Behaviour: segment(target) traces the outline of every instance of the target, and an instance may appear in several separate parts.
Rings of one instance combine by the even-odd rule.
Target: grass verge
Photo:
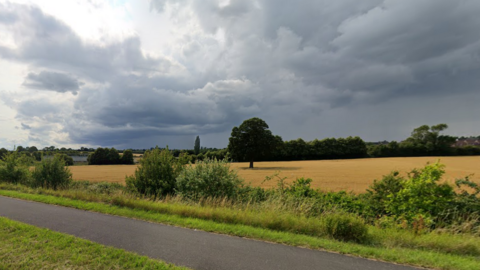
[[[374,243],[370,245],[364,245],[342,242],[329,239],[316,237],[249,226],[241,224],[229,224],[196,218],[183,217],[178,215],[164,214],[153,211],[134,209],[96,202],[88,202],[47,195],[30,194],[8,190],[0,190],[0,195],[75,208],[80,209],[156,222],[190,228],[200,229],[206,231],[226,234],[263,240],[297,246],[326,250],[386,261],[439,269],[463,270],[472,269],[480,269],[480,255],[465,255],[453,254],[437,251],[430,248],[421,248],[413,249],[406,247],[398,247],[392,242],[390,246],[379,246]],[[397,237],[399,242],[403,236],[399,233]],[[385,235],[382,237],[390,238]]]
[[[122,250],[97,244],[87,240],[25,224],[0,217],[0,269],[162,269],[162,270],[186,269],[188,268],[179,267]]]

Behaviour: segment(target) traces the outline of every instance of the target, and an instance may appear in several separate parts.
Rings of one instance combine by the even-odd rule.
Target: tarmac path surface
[[[417,268],[392,264],[333,253],[254,240],[165,225],[64,207],[16,199],[0,196],[0,215],[10,219],[87,239],[101,244],[123,249],[178,265],[185,266],[195,269],[233,269],[273,269],[277,270],[304,269],[339,270],[369,269],[382,270],[412,270]]]

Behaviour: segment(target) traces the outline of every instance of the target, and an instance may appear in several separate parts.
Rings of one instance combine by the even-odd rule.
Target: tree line
[[[431,126],[423,125],[413,130],[410,137],[399,143],[395,141],[384,144],[365,143],[360,137],[335,138],[317,139],[307,142],[302,139],[293,140],[284,142],[280,136],[273,135],[265,121],[258,118],[253,118],[244,121],[239,127],[234,127],[229,140],[228,151],[233,160],[250,162],[250,168],[253,168],[253,161],[277,161],[300,160],[333,159],[341,159],[371,157],[391,157],[424,156],[480,155],[480,147],[474,146],[454,147],[457,137],[441,134],[441,132],[448,128],[448,124],[440,124]]]
[[[88,155],[87,161],[89,165],[102,165],[125,164],[134,164],[133,154],[132,150],[125,150],[121,156],[118,151],[114,148],[98,148],[93,152]]]
[[[201,147],[199,135],[195,140],[193,149],[185,150],[169,150],[175,158],[182,157],[193,163],[208,159],[226,159],[243,162],[250,162],[250,167],[253,167],[253,161],[279,161],[302,160],[338,159],[373,157],[391,157],[473,155],[480,155],[480,146],[470,146],[454,147],[457,137],[440,134],[449,127],[445,123],[431,126],[424,125],[414,129],[409,137],[401,142],[368,143],[357,137],[316,139],[311,141],[306,141],[300,138],[295,140],[285,141],[278,135],[273,135],[265,121],[259,118],[252,118],[244,121],[239,127],[233,127],[228,147],[223,149]],[[98,148],[94,151],[89,153],[88,164],[94,165],[111,164],[133,164],[133,150],[125,150],[121,156],[115,148]],[[67,155],[78,155],[77,150],[67,149],[63,151],[52,146],[46,147],[41,152],[34,146],[24,148],[20,146],[15,150],[40,161],[44,156],[52,156],[58,153],[63,153]],[[0,159],[9,151],[4,148],[0,148]],[[85,150],[89,149],[81,147]]]
[[[413,130],[410,137],[400,143],[395,141],[382,144],[369,144],[367,153],[369,157],[400,157],[423,156],[451,156],[480,155],[480,147],[474,146],[457,147],[453,146],[457,139],[457,137],[439,134],[444,130],[448,128],[448,124],[440,124],[432,126],[423,125]]]

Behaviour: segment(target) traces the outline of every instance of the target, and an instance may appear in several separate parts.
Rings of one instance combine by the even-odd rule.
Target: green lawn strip
[[[183,267],[179,267],[122,250],[97,244],[87,240],[41,228],[0,217],[0,269],[173,269],[188,269]]]
[[[323,249],[336,252],[355,255],[363,257],[387,261],[439,269],[480,269],[480,262],[479,258],[472,256],[464,256],[417,249],[399,248],[390,248],[370,246],[341,242],[329,239],[276,231],[237,224],[232,224],[218,223],[213,221],[182,217],[175,215],[169,215],[140,210],[126,208],[100,203],[87,202],[46,195],[28,194],[15,191],[0,190],[0,195],[75,208],[80,209],[156,222],[183,227],[199,229],[210,232],[214,232],[269,241],[279,243],[316,249]]]

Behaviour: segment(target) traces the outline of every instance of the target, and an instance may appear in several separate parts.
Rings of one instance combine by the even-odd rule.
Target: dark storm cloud
[[[63,93],[66,92],[71,92],[76,95],[80,87],[83,83],[78,81],[77,79],[67,74],[62,73],[45,71],[41,71],[41,72],[37,74],[33,73],[29,73],[26,78],[23,84],[26,87],[34,89],[54,91]]]
[[[332,124],[331,120],[323,121],[321,116],[348,115],[349,111],[366,105],[385,109],[400,99],[413,100],[430,108],[429,114],[438,115],[436,100],[462,95],[472,96],[480,87],[480,2],[472,0],[459,1],[367,0],[320,1],[314,0],[298,2],[273,0],[232,0],[222,6],[215,0],[187,1],[153,0],[151,10],[167,12],[167,4],[180,11],[184,9],[194,16],[176,18],[179,27],[188,24],[184,20],[196,20],[203,31],[185,31],[169,57],[153,56],[143,53],[140,38],[135,36],[101,45],[85,42],[63,22],[42,12],[39,7],[0,3],[0,25],[12,32],[17,48],[0,46],[0,57],[28,64],[30,69],[25,81],[26,87],[61,92],[79,92],[70,105],[52,110],[46,101],[23,100],[16,104],[17,118],[29,126],[34,119],[58,124],[74,143],[97,145],[128,145],[128,141],[152,141],[161,136],[189,136],[195,134],[225,133],[244,119],[255,116],[264,117],[276,125],[280,134],[302,129],[314,133],[321,129],[320,123]],[[355,122],[344,116],[343,136],[355,134],[344,127],[357,126],[363,115],[357,115]],[[407,121],[411,116],[407,113],[398,122]],[[214,40],[213,35],[221,36],[222,41]],[[309,134],[295,136],[307,138]]]
[[[231,128],[231,123],[235,123],[259,111],[259,101],[251,97],[257,91],[250,81],[236,80],[222,81],[207,84],[204,88],[183,92],[156,88],[145,78],[124,78],[118,77],[112,85],[101,91],[94,89],[82,89],[75,104],[75,118],[69,122],[67,129],[72,131],[75,140],[84,143],[108,145],[113,145],[112,140],[120,142],[133,138],[172,135],[186,135],[212,133],[219,132]],[[80,124],[74,119],[83,119],[96,124],[86,128]],[[114,133],[117,138],[112,138]]]

